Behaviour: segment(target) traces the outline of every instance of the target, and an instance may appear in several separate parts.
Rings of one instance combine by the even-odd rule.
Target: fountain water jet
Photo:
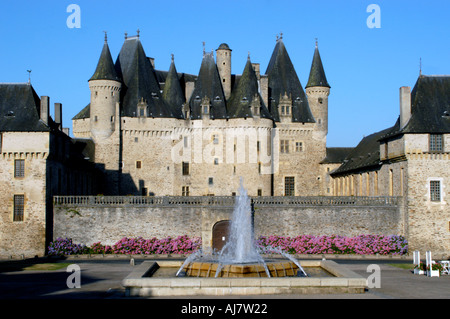
[[[216,258],[211,254],[206,254],[201,250],[188,257],[178,271],[177,276],[185,269],[188,276],[196,272],[197,276],[201,276],[202,271],[202,267],[208,267],[207,275],[212,274],[211,270],[213,269],[216,277],[221,276],[223,268],[227,268],[226,276],[230,276],[237,277],[256,276],[261,277],[263,271],[267,277],[271,277],[271,273],[268,268],[267,263],[261,255],[259,250],[255,244],[251,203],[246,190],[243,185],[243,181],[241,177],[240,182],[239,194],[236,200],[231,222],[231,227],[228,241]],[[272,247],[266,247],[264,252],[273,252],[278,253],[290,260],[291,264],[288,265],[292,271],[292,276],[294,269],[298,268],[302,275],[306,277],[307,275],[298,261],[280,250]],[[279,275],[277,269],[287,267],[282,263],[275,263],[271,262],[276,276]],[[284,269],[284,276],[288,273]]]

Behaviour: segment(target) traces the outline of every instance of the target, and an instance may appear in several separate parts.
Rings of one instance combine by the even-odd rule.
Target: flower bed
[[[380,254],[381,255],[403,255],[407,253],[408,245],[404,237],[400,236],[364,235],[353,237],[347,237],[334,235],[330,236],[320,236],[303,235],[295,237],[271,236],[262,236],[257,239],[256,246],[264,251],[264,248],[269,247],[278,248],[285,252],[292,254],[347,254],[370,255]],[[170,237],[159,239],[155,238],[145,239],[141,237],[135,238],[130,238],[124,237],[112,246],[104,245],[99,242],[95,243],[90,247],[78,244],[74,244],[71,239],[65,239],[59,238],[50,244],[49,249],[49,255],[97,254],[189,254],[194,252],[201,248],[201,238],[197,237],[191,238],[185,235],[174,238]]]
[[[85,254],[186,254],[193,253],[201,247],[201,238],[197,237],[192,238],[192,239],[187,236],[179,236],[175,238],[169,237],[161,239],[153,238],[149,239],[145,239],[141,237],[135,238],[130,238],[124,237],[112,246],[104,245],[99,242],[95,243],[90,247],[73,244],[72,240],[59,238],[50,244],[48,255],[62,255]]]
[[[257,240],[257,245],[262,248],[269,246],[279,248],[291,254],[347,254],[370,255],[380,254],[381,255],[402,255],[407,253],[408,247],[406,239],[402,236],[362,235],[351,237],[347,237],[334,235],[328,236],[320,236],[303,235],[295,237],[269,236],[262,236]]]

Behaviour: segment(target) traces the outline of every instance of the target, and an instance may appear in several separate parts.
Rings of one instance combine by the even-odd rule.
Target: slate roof
[[[256,74],[252,66],[250,58],[248,58],[242,74],[241,76],[235,78],[236,82],[233,89],[232,94],[227,102],[227,106],[229,118],[240,118],[253,117],[251,108],[253,100],[257,96],[260,102],[259,106],[260,110],[260,117],[272,119],[271,118],[270,114],[258,90],[258,84]]]
[[[450,133],[450,75],[436,75],[432,76],[420,75],[411,93],[411,118],[402,130],[398,129],[380,138],[385,139],[401,134],[410,133],[414,133],[418,134],[422,133]]]
[[[275,121],[280,121],[278,109],[277,108],[279,103],[280,97],[287,93],[292,99],[293,104],[292,109],[292,122],[314,123],[315,121],[310,109],[307,98],[291,61],[282,39],[278,39],[267,68],[266,75],[268,75],[269,97],[269,110],[272,116]]]
[[[330,175],[335,175],[344,174],[357,171],[371,169],[376,169],[381,167],[380,158],[379,145],[379,141],[380,137],[385,135],[394,130],[398,127],[398,121],[395,126],[372,134],[363,138],[359,143],[348,155],[345,159],[343,164],[337,169],[333,171]]]
[[[72,120],[81,119],[90,118],[90,103],[86,106],[78,113],[72,118]]]
[[[349,154],[354,148],[350,147],[330,147],[326,148],[326,157],[319,163],[322,164],[337,164],[342,163]]]
[[[105,41],[96,69],[93,75],[88,81],[95,80],[111,80],[120,81],[120,79],[117,75],[115,68],[107,42]]]
[[[182,89],[178,75],[175,65],[173,58],[166,78],[163,92],[162,96],[165,101],[171,108],[172,112],[176,118],[183,118],[183,112],[182,107],[186,100],[183,89]]]
[[[115,68],[117,73],[122,80],[125,86],[121,89],[122,116],[136,116],[137,104],[142,98],[147,102],[148,106],[147,114],[151,117],[175,117],[170,108],[165,102],[162,96],[155,72],[151,63],[145,54],[143,47],[138,37],[130,37],[125,40],[115,64]]]
[[[30,83],[16,84],[0,83],[0,131],[35,132],[45,132],[50,131],[50,127],[40,120],[40,99],[33,88]],[[51,119],[49,119],[49,123],[51,124]]]
[[[202,119],[202,114],[201,105],[203,97],[207,97],[211,100],[210,114],[210,118],[215,119],[223,119],[227,118],[227,111],[225,98],[218,70],[214,58],[212,51],[211,53],[204,53],[198,77],[195,83],[194,89],[189,102],[191,119]]]
[[[320,55],[317,44],[316,45],[312,63],[309,77],[308,82],[305,88],[318,86],[321,87],[330,87],[327,80]]]

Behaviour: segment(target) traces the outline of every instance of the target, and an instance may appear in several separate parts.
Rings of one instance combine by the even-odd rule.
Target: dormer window
[[[281,114],[284,115],[289,115],[290,113],[290,106],[284,105],[282,105],[281,108]]]
[[[147,101],[142,98],[141,98],[137,106],[137,116],[140,117],[147,117]]]
[[[209,114],[209,106],[208,105],[204,105],[203,108],[203,114]]]
[[[255,106],[253,109],[253,114],[259,116],[260,111],[258,106]]]
[[[247,103],[248,100],[247,97],[243,97],[241,101],[241,103]]]

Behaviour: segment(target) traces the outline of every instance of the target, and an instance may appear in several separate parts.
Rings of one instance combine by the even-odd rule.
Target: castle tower
[[[325,137],[328,132],[328,98],[330,91],[330,86],[327,81],[321,59],[318,48],[317,40],[316,42],[315,50],[312,63],[308,82],[305,89],[308,99],[309,105],[316,122],[316,129]]]
[[[116,108],[117,110],[120,96],[121,82],[116,73],[107,41],[106,34],[105,35],[105,40],[97,67],[93,75],[89,80],[89,87],[91,92],[90,107],[90,128],[92,137],[96,140],[108,138],[115,130],[116,121],[119,121],[116,117]]]
[[[95,162],[101,164],[104,170],[104,194],[111,195],[119,194],[121,169],[120,123],[119,102],[122,83],[115,70],[105,34],[105,40],[97,67],[93,75],[89,80],[89,87],[91,92],[90,107],[90,133],[95,143]]]
[[[231,95],[231,51],[232,51],[226,43],[222,43],[216,51],[216,57],[217,63],[216,61],[217,67],[219,72],[224,93],[226,99],[228,100]]]

